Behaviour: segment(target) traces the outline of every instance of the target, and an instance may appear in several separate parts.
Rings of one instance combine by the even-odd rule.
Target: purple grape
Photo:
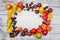
[[[33,8],[35,8],[36,10],[37,7],[36,3],[35,5],[34,3]]]
[[[25,32],[28,32],[28,29],[26,28],[25,27],[23,31]]]
[[[37,6],[40,7],[43,5],[40,3],[38,3]]]
[[[49,13],[53,12],[53,10],[54,9],[50,8],[48,10]]]
[[[29,4],[30,8],[33,4],[33,2],[32,2]]]
[[[21,35],[19,36],[25,36],[25,32],[21,32]]]
[[[14,34],[15,33],[9,33],[10,37],[15,37]]]
[[[35,13],[38,14],[40,12],[37,10],[35,10]]]
[[[26,3],[26,8],[28,8],[28,3]]]

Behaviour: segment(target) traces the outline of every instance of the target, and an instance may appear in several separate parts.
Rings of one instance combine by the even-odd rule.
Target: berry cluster
[[[18,2],[18,4],[12,4],[14,5],[8,4],[7,3],[6,7],[8,11],[8,17],[7,24],[8,30],[10,37],[14,37],[18,35],[19,33],[21,37],[22,36],[26,36],[25,35],[31,36],[32,35],[37,38],[41,38],[43,36],[41,35],[46,36],[47,35],[50,30],[51,32],[51,28],[52,29],[50,25],[51,23],[52,14],[53,10],[52,8],[48,8],[48,6],[43,7],[41,3],[35,4],[34,5],[32,1],[30,4],[26,3],[25,6],[22,2]],[[23,11],[21,10],[25,10],[29,11],[30,10],[36,13],[37,14],[42,14],[40,16],[43,20],[41,25],[38,26],[38,28],[33,28],[30,30],[26,29],[28,28],[21,29],[23,28],[19,26],[15,26],[17,22],[16,17],[18,14],[16,13]]]

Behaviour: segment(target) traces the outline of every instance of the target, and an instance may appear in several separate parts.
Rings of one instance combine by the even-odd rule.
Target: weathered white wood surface
[[[45,0],[47,1],[42,0],[42,2],[41,0],[36,2],[39,2],[46,3],[44,4],[48,3],[49,7],[52,7],[54,9],[53,14],[52,23],[51,21],[52,31],[50,32],[49,33],[47,36],[40,38],[42,39],[38,39],[31,37],[19,37],[19,36],[15,38],[9,38],[8,34],[6,30],[7,27],[6,26],[7,15],[7,11],[6,10],[0,11],[0,26],[1,24],[0,29],[1,29],[0,34],[0,40],[60,40],[60,7],[59,3],[60,5],[60,0],[47,0],[49,1]],[[25,4],[25,0],[21,0],[24,2]],[[2,7],[0,7],[1,8],[5,9],[4,8],[4,6]],[[35,3],[36,1],[34,0]],[[31,1],[32,0],[30,0],[30,1]],[[55,6],[55,4],[56,4],[56,5]],[[1,9],[0,8],[0,10],[1,10]]]

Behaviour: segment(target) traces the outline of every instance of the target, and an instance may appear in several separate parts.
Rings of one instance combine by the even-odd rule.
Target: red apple
[[[34,34],[38,31],[34,28],[32,28],[31,33]]]
[[[12,8],[12,5],[11,4],[7,4],[6,7],[8,10]]]
[[[22,2],[18,2],[18,7],[22,8],[23,7],[23,3]]]
[[[37,28],[37,32],[40,32],[38,33],[42,32],[42,28],[38,27],[40,28]]]
[[[42,30],[42,34],[46,36],[48,33],[48,31],[46,30]]]

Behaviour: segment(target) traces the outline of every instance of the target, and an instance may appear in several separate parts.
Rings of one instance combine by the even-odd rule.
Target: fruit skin
[[[17,10],[17,12],[21,12],[22,10],[22,9],[18,7]]]
[[[42,28],[38,27],[40,28],[37,28],[37,32],[40,33],[42,32]]]
[[[46,29],[47,25],[46,24],[42,24],[42,29]]]
[[[35,33],[37,34],[33,34],[33,36],[39,39],[43,36],[42,35],[41,33]]]
[[[35,10],[35,13],[38,14],[40,12],[37,10]]]
[[[7,27],[10,28],[12,23],[12,19],[8,19],[7,22]]]
[[[23,7],[23,3],[22,2],[18,2],[18,7],[22,8]]]
[[[47,20],[47,16],[45,15],[43,15],[42,18],[45,22]]]
[[[37,6],[40,7],[43,5],[40,3],[38,3]]]
[[[21,36],[25,36],[25,32],[22,31],[20,35]]]
[[[33,8],[35,8],[36,10],[37,7],[36,3],[35,5],[34,3]]]
[[[8,19],[11,19],[12,17],[12,15],[8,15]]]
[[[52,27],[51,26],[47,26],[48,33],[50,30],[51,32]]]
[[[49,20],[50,19],[51,19],[53,15],[50,13],[48,15]]]
[[[40,6],[39,11],[42,15],[44,11],[44,9],[45,8],[41,7]]]
[[[15,4],[13,4],[12,8],[15,9],[17,8],[17,5]]]
[[[8,15],[12,15],[12,10],[8,10]]]
[[[48,10],[49,13],[53,12],[53,10],[54,9],[50,8]]]
[[[13,32],[12,28],[8,28],[8,32],[11,33]]]
[[[28,29],[26,28],[25,27],[23,31],[25,32],[28,32]]]
[[[7,4],[6,7],[8,10],[12,8],[12,5],[11,4]]]
[[[48,31],[46,30],[42,30],[42,33],[45,37],[48,33]]]
[[[12,12],[15,13],[16,13],[17,7],[16,3],[15,5],[14,3],[12,7]]]
[[[23,30],[22,29],[22,27],[18,26],[17,29],[19,31]]]
[[[47,20],[46,23],[46,25],[49,25],[50,24],[50,20]]]
[[[30,32],[28,32],[27,35],[30,36],[33,34]]]
[[[42,14],[47,16],[48,14],[48,10],[44,10],[44,14]]]
[[[37,33],[36,35],[36,39],[37,37],[38,39],[42,37],[42,34],[41,33]]]
[[[38,31],[34,28],[32,28],[31,33],[34,34]]]

